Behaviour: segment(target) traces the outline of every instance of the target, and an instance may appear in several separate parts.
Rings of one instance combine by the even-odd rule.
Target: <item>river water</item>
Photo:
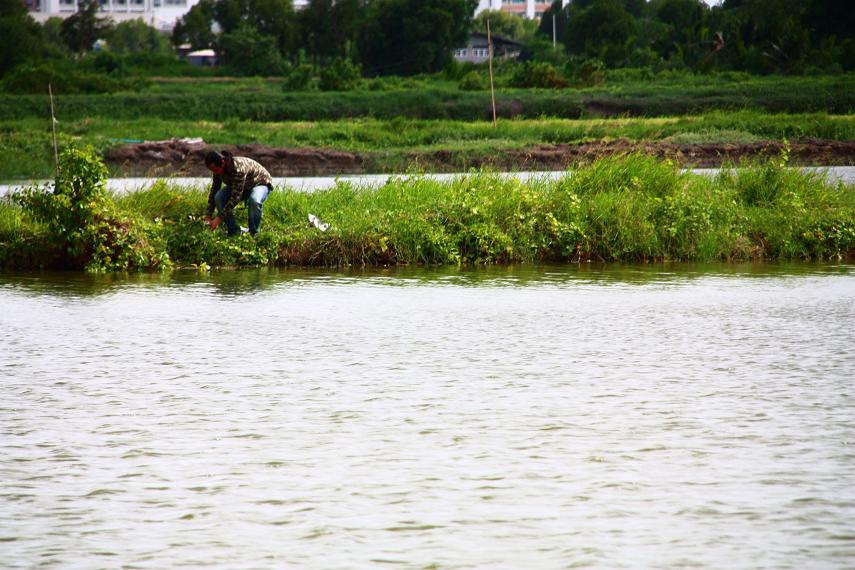
[[[7,568],[440,568],[855,568],[855,266],[843,264],[745,265],[572,266],[368,271],[265,270],[117,277],[68,274],[0,274],[0,566]]]
[[[286,187],[303,192],[312,192],[330,189],[340,182],[347,182],[360,187],[375,188],[386,184],[390,178],[403,176],[388,174],[367,174],[363,175],[352,175],[309,177],[278,177],[273,179],[275,187]],[[106,184],[109,191],[119,194],[148,189],[160,178],[151,177],[110,178]],[[831,183],[855,184],[855,167],[845,166],[843,167],[805,167],[800,170],[822,173]],[[513,177],[523,182],[555,180],[566,175],[569,171],[531,171],[529,172],[506,172],[500,174],[506,177]],[[210,178],[172,177],[162,179],[176,185],[205,189],[210,186]],[[0,184],[0,197],[32,185],[41,186],[49,183],[43,181],[23,181]],[[442,182],[450,182],[467,174],[463,173],[437,173],[416,175]],[[710,176],[718,174],[720,169],[713,168],[699,169],[691,169],[693,173]]]

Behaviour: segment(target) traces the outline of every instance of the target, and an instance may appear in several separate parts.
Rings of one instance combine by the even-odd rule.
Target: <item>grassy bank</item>
[[[278,188],[265,205],[264,230],[256,237],[231,238],[207,230],[199,217],[205,206],[205,193],[160,182],[151,189],[119,198],[106,197],[84,223],[87,232],[69,235],[69,228],[52,219],[65,212],[63,203],[44,209],[42,198],[4,202],[0,208],[0,267],[11,269],[54,267],[101,269],[145,269],[193,266],[317,265],[322,266],[362,265],[681,260],[828,259],[855,256],[855,186],[828,185],[820,176],[785,168],[786,158],[726,172],[715,178],[685,174],[671,164],[638,155],[598,161],[558,180],[523,184],[486,172],[475,173],[448,184],[413,176],[394,180],[378,189],[361,189],[342,182],[331,190],[309,194]],[[331,225],[324,233],[306,222],[310,212]],[[79,170],[90,177],[92,159]]]
[[[788,115],[751,111],[713,112],[702,115],[664,118],[566,119],[519,119],[499,121],[497,128],[487,121],[470,122],[446,120],[370,119],[300,122],[204,121],[149,119],[122,120],[98,117],[76,120],[63,120],[58,126],[61,147],[85,142],[102,151],[125,140],[164,140],[176,137],[200,137],[212,145],[256,143],[285,148],[324,148],[372,154],[376,172],[397,172],[407,168],[409,155],[414,152],[449,151],[463,155],[488,155],[545,144],[555,144],[624,138],[634,141],[667,141],[685,144],[710,143],[744,144],[764,140],[797,139],[807,137],[844,141],[855,140],[855,116],[820,113]],[[55,169],[49,122],[41,118],[0,121],[0,151],[6,160],[0,162],[0,180],[49,178]]]

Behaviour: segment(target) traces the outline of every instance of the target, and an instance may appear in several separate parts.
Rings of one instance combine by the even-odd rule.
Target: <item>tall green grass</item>
[[[786,158],[725,169],[718,177],[706,177],[683,172],[673,164],[638,154],[596,161],[554,181],[543,179],[525,183],[490,172],[474,172],[450,182],[438,182],[419,175],[401,175],[379,188],[362,188],[343,181],[330,190],[307,193],[279,187],[266,203],[262,232],[255,238],[247,235],[235,238],[207,230],[200,218],[206,203],[206,192],[160,181],[150,189],[114,198],[119,212],[140,224],[147,243],[175,266],[317,265],[322,266],[417,264],[471,264],[606,261],[631,262],[656,260],[721,261],[765,259],[834,259],[855,257],[855,185],[831,184],[820,174],[786,168]],[[41,228],[8,200],[0,208],[0,267],[24,268],[52,262]],[[331,225],[324,233],[306,221],[310,212]]]

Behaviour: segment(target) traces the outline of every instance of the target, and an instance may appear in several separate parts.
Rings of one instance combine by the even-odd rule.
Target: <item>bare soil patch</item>
[[[572,144],[539,145],[523,149],[511,149],[493,154],[474,155],[445,150],[426,152],[408,152],[401,155],[406,163],[417,163],[422,169],[439,172],[452,172],[467,168],[487,167],[504,170],[560,170],[603,157],[638,152],[674,161],[678,165],[688,167],[715,167],[748,159],[777,156],[784,150],[783,142],[773,141],[745,144],[676,144],[664,142],[643,142],[620,139]],[[387,168],[381,154],[357,153],[325,149],[301,148],[277,148],[256,144],[212,146],[202,141],[172,140],[128,144],[112,148],[105,152],[105,160],[114,172],[127,176],[209,176],[203,162],[205,153],[212,149],[229,151],[240,156],[248,156],[260,162],[275,176],[314,176],[384,172]],[[789,142],[791,163],[805,166],[855,166],[855,141],[839,141],[820,139],[801,139]]]

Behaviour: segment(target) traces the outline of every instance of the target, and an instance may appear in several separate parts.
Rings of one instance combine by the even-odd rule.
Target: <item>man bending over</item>
[[[248,210],[248,222],[250,234],[255,235],[259,230],[261,223],[264,203],[272,190],[272,178],[268,171],[259,163],[247,157],[237,157],[226,151],[221,152],[211,151],[205,156],[205,165],[213,174],[212,186],[208,198],[206,221],[212,230],[217,228],[221,222],[225,222],[229,236],[240,235],[241,229],[234,218],[233,211],[238,202],[242,201],[246,203]],[[219,215],[212,218],[216,206]]]

